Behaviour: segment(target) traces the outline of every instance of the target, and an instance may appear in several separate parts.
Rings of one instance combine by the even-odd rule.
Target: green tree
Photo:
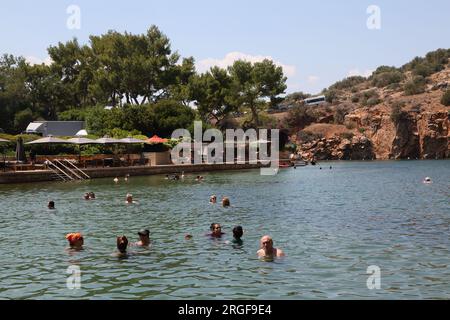
[[[266,59],[261,62],[252,63],[240,60],[234,62],[232,66],[228,68],[230,74],[232,79],[232,93],[235,103],[240,106],[250,108],[252,116],[251,122],[256,127],[260,125],[258,113],[265,105],[264,99],[269,99],[269,104],[272,105],[276,103],[279,95],[285,92],[287,79],[284,75],[281,67],[277,67],[272,61]]]
[[[195,103],[197,110],[203,121],[207,121],[214,119],[217,125],[221,126],[221,123],[229,114],[237,109],[237,107],[232,98],[231,91],[232,80],[225,69],[222,69],[218,67],[213,67],[207,72],[201,75],[192,77],[189,86],[190,94],[191,98]]]

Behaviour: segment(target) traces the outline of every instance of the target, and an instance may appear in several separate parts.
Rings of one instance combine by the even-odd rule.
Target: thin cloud
[[[260,62],[266,59],[272,60],[276,65],[282,67],[284,74],[288,77],[293,77],[296,73],[296,67],[291,65],[287,65],[275,60],[270,56],[254,55],[247,54],[240,52],[229,52],[224,58],[220,59],[209,58],[199,61],[196,66],[199,72],[204,72],[208,71],[211,67],[216,66],[223,68],[225,68],[232,65],[235,61],[240,60],[251,62],[251,63]]]
[[[320,80],[321,79],[317,76],[311,75],[312,76],[308,76],[307,80],[308,84],[313,84],[311,85],[317,84]]]
[[[359,69],[353,69],[349,71],[347,75],[348,77],[355,76],[361,76],[366,77],[366,78],[371,76],[374,71],[375,70],[372,70],[368,69],[364,71],[360,71]]]
[[[52,64],[52,59],[48,56],[44,59],[39,58],[34,56],[29,56],[25,57],[26,62],[27,62],[31,65],[37,65],[44,64],[48,66]]]

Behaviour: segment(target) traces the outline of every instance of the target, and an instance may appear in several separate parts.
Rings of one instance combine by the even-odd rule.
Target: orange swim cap
[[[70,233],[66,235],[66,239],[71,243],[75,242],[83,238],[81,234],[82,233]]]

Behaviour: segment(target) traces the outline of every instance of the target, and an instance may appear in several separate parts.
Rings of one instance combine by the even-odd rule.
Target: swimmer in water
[[[186,234],[184,238],[186,239],[184,240],[190,240],[194,237],[190,234]]]
[[[69,242],[70,248],[76,250],[80,250],[84,249],[82,247],[84,243],[84,239],[81,233],[70,233],[66,235],[66,238]]]
[[[85,193],[84,198],[84,200],[90,200],[90,194],[89,193]]]
[[[261,248],[257,253],[259,258],[267,258],[271,259],[272,258],[281,257],[285,256],[284,252],[280,249],[276,248],[273,247],[273,241],[271,237],[266,235],[261,238],[260,242],[260,246]]]
[[[140,240],[133,245],[137,246],[146,247],[150,246],[149,230],[147,229],[142,229],[144,230],[140,230],[138,233]]]
[[[424,181],[422,182],[426,184],[431,184],[432,182],[431,178],[430,177],[426,177]]]
[[[217,199],[216,195],[212,195],[211,197],[210,195],[210,201],[209,202],[213,204],[217,203]]]
[[[133,195],[129,193],[126,195],[126,204],[132,204],[137,202],[133,200]]]
[[[119,257],[127,257],[128,255],[127,250],[128,244],[128,240],[124,234],[123,236],[121,236],[117,237],[117,248],[119,252],[116,255]]]
[[[119,181],[119,180],[116,176],[116,179],[115,177],[113,181],[116,183],[120,182]]]
[[[242,239],[241,239],[243,235],[243,230],[242,226],[237,226],[233,228],[233,238],[234,238],[232,242],[235,244],[242,245],[243,243]]]
[[[229,207],[230,205],[230,201],[228,197],[223,197],[222,202],[222,206],[225,207]]]
[[[48,209],[53,210],[55,209],[55,202],[53,201],[49,201],[48,204]]]
[[[94,200],[96,197],[94,192],[89,192],[89,196],[91,200]]]
[[[222,229],[220,224],[216,223],[212,223],[210,227],[211,233],[207,234],[211,237],[214,238],[220,238],[226,233],[224,233],[221,231]]]

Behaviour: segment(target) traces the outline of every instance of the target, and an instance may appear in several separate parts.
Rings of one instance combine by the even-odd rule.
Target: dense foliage
[[[155,26],[151,26],[146,33],[137,35],[112,31],[99,36],[91,36],[88,44],[80,45],[76,39],[49,47],[48,51],[52,64],[30,65],[24,58],[5,55],[0,59],[0,127],[4,132],[17,133],[23,132],[29,122],[37,120],[86,120],[91,134],[103,135],[115,128],[130,131],[135,130],[146,135],[155,133],[164,136],[170,135],[172,128],[188,127],[197,115],[204,120],[216,120],[217,124],[241,108],[250,109],[252,116],[252,125],[257,126],[259,122],[259,111],[280,101],[279,95],[285,92],[286,86],[282,68],[267,60],[255,63],[237,61],[227,69],[214,67],[204,74],[196,74],[194,58],[184,58],[172,51],[169,39]],[[191,109],[194,104],[198,110]]]

